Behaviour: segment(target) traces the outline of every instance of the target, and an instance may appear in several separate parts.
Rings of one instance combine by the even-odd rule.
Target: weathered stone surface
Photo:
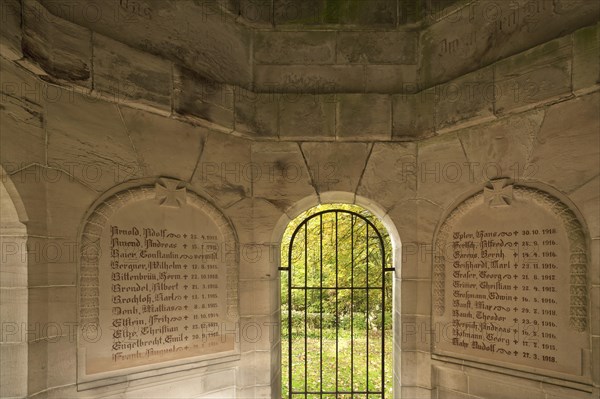
[[[402,94],[393,96],[392,137],[395,140],[412,140],[427,137],[433,135],[435,131],[435,112],[436,93],[434,87],[420,92],[416,94]]]
[[[1,56],[10,60],[17,60],[22,58],[21,40],[22,36],[21,27],[21,2],[18,0],[7,0],[2,3],[2,7],[0,9],[0,21],[2,22],[0,25],[0,54]]]
[[[25,0],[24,4],[23,17],[23,40],[22,47],[24,55],[30,60],[37,64],[49,75],[53,78],[66,81],[85,86],[91,87],[91,67],[92,57],[91,34],[89,30],[53,15],[35,0]]]
[[[246,280],[244,281],[240,281],[240,314],[246,316],[255,315],[267,315],[271,313],[269,299],[269,280]]]
[[[28,298],[29,306],[28,318],[29,323],[36,322],[43,323],[49,321],[47,307],[49,296],[50,287],[41,285],[42,279],[34,284],[30,283],[29,294],[29,300]],[[26,339],[30,344],[30,351],[31,349],[31,344],[41,338],[46,338],[49,331],[40,331],[36,334],[27,335]],[[41,270],[36,269],[34,274],[41,274]]]
[[[48,287],[48,304],[47,302],[48,319],[60,324],[71,322],[77,318],[77,287],[73,285],[66,287]],[[52,329],[48,329],[47,334],[48,338],[56,335]]]
[[[593,358],[592,363],[592,375],[595,382],[600,381],[600,336],[592,336],[592,354]],[[597,387],[592,394],[597,394],[598,392]]]
[[[139,51],[101,35],[94,34],[94,89],[112,95],[117,102],[135,102],[170,111],[171,103],[172,75],[170,63],[164,60],[145,52]]]
[[[302,94],[296,95],[291,94],[280,96],[279,105],[279,134],[281,139],[330,139],[335,137],[335,120],[336,104],[334,95],[324,95]]]
[[[72,265],[76,264],[77,258],[74,250],[68,251],[68,242],[77,242],[78,234],[81,223],[81,217],[97,198],[98,193],[82,184],[64,171],[56,170],[47,170],[46,198],[47,204],[46,213],[48,226],[47,231],[52,240],[52,244],[47,244],[48,251],[40,251],[44,262],[59,264],[68,263]],[[64,280],[60,283],[53,282],[61,285],[74,284],[74,281],[66,284]],[[53,274],[58,270],[50,270],[48,275]],[[75,276],[65,277],[70,281]],[[55,252],[54,248],[59,248]]]
[[[321,23],[321,18],[322,6],[319,2],[319,0],[312,0],[304,2],[296,2],[292,0],[276,0],[274,3],[274,25],[292,24],[313,25]]]
[[[16,324],[27,323],[27,287],[0,287],[0,298],[2,299],[2,303],[5,304],[0,311],[3,321]],[[15,332],[2,337],[2,343],[11,343],[26,342],[25,338],[22,334]]]
[[[22,212],[27,214],[27,235],[32,235],[47,236],[46,207],[45,202],[46,192],[45,185],[46,181],[45,176],[46,171],[44,167],[38,164],[34,164],[11,174],[7,177],[3,176],[4,179],[8,178],[14,187],[13,190],[17,192],[22,205]],[[30,271],[29,278],[33,275]]]
[[[418,148],[417,181],[418,197],[428,200],[444,208],[476,185],[469,172],[469,165],[460,141],[455,133],[448,133],[419,143]]]
[[[54,338],[48,348],[48,363],[53,366],[48,368],[48,380],[59,386],[60,386],[76,383],[77,364],[77,353],[76,342],[67,336],[65,336],[58,338]]]
[[[507,397],[514,397],[525,396],[534,399],[545,399],[546,397],[544,391],[533,389],[529,387],[525,387],[523,382],[517,385],[508,384],[495,378],[488,378],[477,376],[477,378],[469,378],[469,392],[477,397],[483,397],[493,399],[499,399]]]
[[[42,106],[47,102],[54,102],[59,100],[62,96],[67,94],[68,90],[63,90],[52,84],[42,81],[30,71],[18,63],[9,62],[8,60],[0,58],[0,91],[2,94],[1,100],[4,101],[7,97],[16,97],[20,98],[24,101],[28,101]]]
[[[573,91],[575,92],[592,88],[600,84],[600,62],[597,61],[600,59],[600,22],[595,25],[581,29],[573,33]]]
[[[254,52],[254,61],[258,64],[317,64],[319,65],[335,63],[336,55],[336,33],[332,31],[285,32],[279,31],[259,31],[255,33]]]
[[[600,104],[600,92],[550,106],[546,111],[546,116],[536,139],[531,157],[531,163],[537,165],[535,180],[543,181],[565,192],[571,191],[598,174],[600,167],[600,137],[598,133],[600,129],[600,115],[598,111]],[[577,121],[576,125],[572,121]]]
[[[408,96],[395,95],[391,104],[376,95],[352,94],[352,99],[367,98],[345,109],[340,105],[332,116],[332,104],[312,101],[319,84],[306,84],[300,74],[289,81],[305,84],[295,102],[296,93],[273,94],[273,88],[266,85],[263,100],[224,98],[189,73],[172,99],[175,111],[201,117],[236,130],[230,135],[213,133],[173,120],[96,100],[93,104],[84,104],[85,98],[60,89],[61,99],[49,98],[35,84],[5,89],[7,68],[2,67],[2,93],[11,92],[2,108],[2,153],[18,154],[19,159],[42,164],[46,163],[44,124],[48,129],[48,155],[52,168],[34,167],[12,174],[30,212],[28,228],[36,234],[73,236],[87,204],[104,191],[125,180],[145,176],[168,175],[189,180],[197,162],[191,185],[230,213],[241,239],[261,242],[260,248],[267,254],[274,225],[284,210],[291,214],[289,206],[326,190],[352,191],[362,174],[359,194],[389,210],[388,215],[397,226],[402,242],[402,267],[395,275],[409,281],[394,297],[397,320],[408,321],[401,313],[420,314],[411,319],[420,326],[430,319],[431,238],[441,216],[453,202],[490,177],[504,176],[552,186],[573,201],[594,243],[590,260],[590,312],[598,312],[598,232],[598,93],[586,95],[598,66],[592,62],[596,50],[583,40],[583,30],[569,37],[573,39],[573,82],[581,81],[581,88],[573,87],[579,98],[483,123],[480,102],[440,101],[434,114],[435,89]],[[238,383],[250,397],[268,396],[272,376],[280,365],[278,343],[241,343],[252,354],[223,373],[210,367],[206,376],[187,377],[205,368],[166,377],[136,380],[101,390],[82,391],[84,395],[162,396],[227,397],[241,393],[230,386]],[[493,379],[495,391],[506,384],[509,395],[541,391],[546,399],[580,395],[533,380],[513,381],[496,374],[470,374],[471,367],[444,366],[444,376],[430,366],[444,362],[429,359],[430,342],[416,342],[421,332],[410,342],[397,338],[394,356],[397,362],[396,376],[412,386],[394,391],[407,397],[474,397],[465,386],[465,379]],[[67,285],[65,297],[52,297],[50,290],[30,289],[31,322],[74,319],[72,301],[76,263],[60,261],[47,265],[40,261],[29,266],[31,285]],[[82,396],[76,391],[73,347],[59,344],[52,348],[31,348],[29,386],[52,398]],[[277,283],[263,282],[277,276],[270,261],[247,262],[243,300],[244,312],[278,315]],[[360,65],[356,76],[343,77],[363,83],[346,91],[388,93],[399,91],[415,92],[418,80],[411,75],[412,65]],[[378,112],[392,109],[393,133],[385,138],[366,129],[385,120]],[[159,11],[179,7],[177,2],[150,2],[155,29],[165,32]],[[30,131],[28,113],[32,109],[48,117],[34,127],[41,135],[27,137],[20,130]],[[112,181],[96,180],[96,173],[126,173],[130,161],[140,173]],[[591,320],[593,352],[584,354],[587,363],[598,361],[598,320]],[[254,142],[236,137],[238,133],[260,140],[315,140],[307,143]],[[470,79],[475,73],[458,80],[461,90],[492,78]],[[135,10],[134,3],[146,8],[146,2],[129,0],[110,4]],[[335,118],[356,136],[335,135]],[[238,114],[235,126],[222,122],[233,107]],[[163,37],[163,44],[155,45],[156,34],[143,46],[159,49],[173,38]],[[368,147],[373,151],[365,172],[361,171]],[[415,144],[376,142],[390,140],[422,140]],[[334,181],[322,162],[335,164]],[[406,175],[415,177],[410,183],[398,170],[398,161]],[[334,139],[355,140],[360,142],[322,143]],[[481,386],[475,388],[484,397],[492,396]],[[523,167],[537,164],[544,174]],[[248,317],[248,321],[267,320],[267,316]],[[30,244],[60,243],[31,239]],[[225,58],[209,60],[213,65],[225,62]],[[447,132],[429,140],[437,129]],[[52,384],[65,384],[67,388],[54,389]],[[208,137],[199,160],[203,137]],[[305,210],[308,200],[295,208]],[[491,43],[491,51],[504,45]],[[320,200],[337,198],[331,193]],[[451,85],[445,79],[438,88]],[[494,162],[498,167],[481,168]],[[556,8],[565,2],[555,0]],[[133,63],[131,68],[146,68]],[[194,40],[205,41],[201,34]],[[405,149],[408,164],[403,163]],[[466,125],[476,120],[477,126]]]
[[[431,274],[425,269],[419,271],[419,244],[417,238],[417,222],[418,218],[417,211],[417,201],[412,200],[402,202],[398,202],[392,209],[388,210],[387,215],[397,228],[402,245],[401,263],[402,267],[400,271],[397,275],[398,278],[430,278]],[[399,299],[397,305],[401,305]]]
[[[417,35],[415,32],[401,31],[393,31],[381,32],[339,32],[337,39],[337,62],[341,64],[346,63],[371,64],[416,64],[417,60]]]
[[[10,210],[8,205],[5,201],[4,195],[8,196],[8,194],[3,194],[2,203],[2,235],[0,235],[0,245],[5,249],[4,253],[5,255],[0,273],[0,287],[21,288],[26,289],[28,273],[27,264],[27,257],[24,253],[26,246],[26,232],[23,224],[19,223],[20,228],[16,228],[17,223],[11,222],[11,219],[18,220],[17,215],[10,215]],[[0,189],[6,193],[4,187],[0,187]],[[15,227],[6,226],[11,223]]]
[[[266,142],[252,144],[252,162],[259,166],[259,172],[253,184],[253,197],[267,199],[284,212],[296,202],[316,192],[312,182],[299,146],[295,143],[272,143]]]
[[[597,176],[572,192],[569,197],[576,205],[585,220],[592,238],[596,239],[600,238],[600,209],[597,204],[600,203],[600,177]],[[598,281],[600,284],[600,277],[597,276]],[[600,264],[596,263],[600,268]]]
[[[358,189],[357,194],[368,198],[372,198],[388,211],[395,205],[403,202],[416,196],[416,145],[412,143],[375,143],[372,150]]]
[[[581,27],[596,23],[600,7],[600,3],[583,0],[562,0],[554,2],[540,0],[532,2],[499,2],[492,0],[485,0],[471,6],[460,8],[457,12],[448,14],[422,32],[421,42],[422,59],[427,61],[422,64],[421,77],[426,87],[449,80],[492,63],[500,59],[520,52],[555,38],[557,32],[569,32]]]
[[[592,267],[590,271],[590,283],[593,285],[600,285],[600,265],[598,261],[600,258],[600,234],[595,236],[593,231],[591,234],[592,238],[590,241],[591,255],[591,261]]]
[[[276,25],[285,24],[299,24],[306,25],[329,24],[372,25],[392,26],[396,24],[396,0],[375,0],[367,2],[359,0],[346,0],[342,1],[324,0],[313,0],[298,2],[291,0],[274,0],[274,10],[275,18],[274,22]]]
[[[30,342],[27,349],[28,363],[28,371],[27,386],[29,393],[34,392],[39,392],[48,388],[47,378],[45,373],[48,367],[47,360],[48,340],[39,340],[34,342]],[[41,303],[38,306],[38,312],[41,307]]]
[[[416,202],[417,206],[417,214],[418,218],[417,223],[417,241],[419,246],[419,261],[420,273],[426,273],[428,276],[430,272],[431,259],[427,258],[432,257],[431,244],[433,241],[434,235],[440,219],[443,213],[443,209],[430,201],[418,199]]]
[[[26,397],[28,393],[27,391],[28,381],[27,377],[28,361],[28,347],[27,343],[14,344],[12,343],[0,342],[0,377],[3,382],[0,386],[0,394],[4,397]]]
[[[435,117],[436,127],[436,131],[479,123],[494,118],[494,72],[491,67],[487,67],[463,76],[455,80],[439,86],[435,88],[436,95]]]
[[[592,393],[565,386],[560,386],[555,384],[543,382],[542,381],[541,386],[542,390],[547,394],[546,399],[560,399],[564,398],[575,399],[589,399],[599,395],[596,395],[593,391]]]
[[[590,301],[592,305],[590,312],[592,314],[598,314],[600,311],[600,287],[596,286],[592,286],[592,289],[590,293]],[[591,334],[600,337],[600,320],[597,318],[593,318],[591,321],[591,329],[590,327]],[[594,273],[599,270],[593,266],[591,272]]]
[[[399,337],[401,336],[395,334],[402,334],[400,339],[396,338],[396,349],[393,351],[423,351],[428,352],[431,347],[431,342],[434,338],[433,334],[424,334],[423,331],[432,331],[430,318],[424,316],[408,315],[401,315],[400,313],[396,313],[397,321],[395,324],[394,336]]]
[[[220,207],[225,208],[242,199],[251,196],[251,188],[254,177],[254,168],[251,162],[251,146],[248,140],[221,133],[213,133],[208,135],[199,161],[196,167],[191,183],[193,187],[198,187],[199,190],[206,192],[214,199]]]
[[[77,7],[67,1],[41,0],[55,15],[134,48],[186,66],[213,80],[246,85],[251,82],[250,51],[251,36],[247,27],[237,23],[213,1],[169,1],[147,2],[129,0],[118,1],[89,0]]]
[[[283,211],[277,205],[277,203],[264,199],[255,199],[253,202],[252,216],[253,224],[253,244],[268,245],[272,245],[273,232],[277,223],[283,214]],[[266,258],[262,262],[268,261],[268,257],[276,255],[271,252],[260,253]]]
[[[543,121],[545,114],[543,110],[535,110],[530,112],[508,117],[479,126],[458,131],[458,136],[464,149],[469,165],[464,165],[463,171],[469,174],[469,179],[478,182],[483,182],[502,177],[508,177],[517,181],[523,179],[536,179],[537,166],[528,161],[538,132]]]
[[[362,139],[381,140],[389,140],[391,137],[391,96],[387,95],[369,94],[346,94],[338,96],[336,135],[338,139],[345,140],[358,140]]]
[[[251,198],[243,198],[229,206],[225,211],[227,216],[231,221],[236,232],[237,237],[243,252],[243,247],[247,245],[255,244],[254,239],[253,230],[254,226],[252,218],[253,210],[253,206],[255,199]]]
[[[235,17],[241,17],[245,22],[255,26],[269,26],[272,22],[272,0],[227,0],[221,2],[219,5],[228,9],[231,13],[232,20]]]
[[[147,112],[126,107],[120,105],[119,109],[122,115],[126,131],[139,158],[144,175],[155,176],[166,176],[186,181],[190,180],[202,151],[207,134],[207,130],[203,128]]]
[[[254,83],[256,91],[301,93],[308,94],[315,94],[349,92],[362,92],[364,88],[364,67],[359,65],[338,65],[312,66],[296,65],[292,66],[276,65],[257,65],[254,69]]]
[[[468,392],[468,379],[467,374],[463,371],[452,369],[452,364],[448,367],[433,367],[434,375],[434,382],[436,386],[447,388],[451,390],[457,391]]]
[[[78,95],[73,95],[69,97],[63,96],[60,101],[53,103],[48,103],[47,112],[47,119],[48,145],[47,149],[48,165],[65,170],[74,178],[87,185],[99,191],[103,191],[123,181],[146,174],[142,169],[122,121],[117,105]]]
[[[280,261],[280,253],[277,246],[267,244],[249,243],[247,244],[243,244],[240,253],[240,279],[263,279],[270,278],[275,274]]]
[[[278,96],[273,93],[256,93],[243,89],[239,89],[236,93],[235,108],[235,131],[246,134],[252,137],[262,137],[277,138],[279,133],[278,112]]]
[[[218,324],[238,325],[238,271],[237,253],[234,249],[235,235],[229,223],[212,204],[190,190],[180,189],[181,182],[162,177],[152,185],[146,183],[115,191],[88,213],[83,223],[82,242],[99,238],[98,256],[89,256],[82,250],[82,263],[79,284],[84,294],[77,297],[77,287],[52,287],[48,296],[48,317],[58,323],[77,319],[77,308],[81,323],[98,323],[102,330],[127,326],[121,322],[123,303],[137,304],[141,294],[147,298],[169,298],[170,307],[153,308],[153,313],[177,330],[145,330],[144,333],[157,356],[133,357],[124,356],[131,350],[137,354],[138,347],[118,347],[126,332],[101,335],[95,340],[77,340],[80,364],[78,378],[85,377],[99,384],[105,375],[99,373],[109,370],[118,375],[131,375],[131,366],[152,366],[154,377],[165,373],[165,367],[174,363],[165,363],[174,360],[176,366],[196,362],[199,356],[208,361],[207,355],[226,356],[236,352],[237,346],[232,338],[222,338],[220,333],[204,337],[200,334],[185,336],[193,320],[208,318],[194,315],[211,308],[209,319]],[[174,263],[148,263],[145,280],[155,281],[180,280],[169,285],[148,283],[136,284],[137,289],[122,289],[129,278],[115,270],[115,253],[128,252],[130,258],[166,259],[158,248],[169,249],[170,258],[178,260]],[[143,311],[129,311],[130,320],[149,320]],[[198,266],[200,253],[211,260],[203,267]],[[204,289],[210,290],[214,295],[197,296],[193,292]],[[217,342],[205,348],[200,340]],[[175,331],[181,331],[178,340],[172,340]],[[109,353],[113,360],[109,362],[102,362]],[[98,292],[98,295],[84,295],[89,292]],[[110,302],[118,307],[103,306]],[[180,349],[172,350],[177,341]],[[187,316],[180,313],[187,310]],[[159,351],[166,348],[170,351]]]
[[[431,281],[422,279],[421,280],[403,279],[401,285],[400,289],[402,297],[402,314],[407,315],[427,315],[430,313],[431,305]]]
[[[46,160],[45,149],[46,134],[44,128],[45,119],[42,105],[23,96],[22,91],[28,83],[16,78],[16,74],[11,77],[3,76],[2,88],[0,92],[0,139],[1,143],[0,152],[1,163],[6,172],[10,174],[33,163],[45,164]],[[2,75],[5,74],[4,61]]]
[[[499,114],[532,106],[540,102],[544,102],[571,95],[571,62],[572,47],[571,38],[567,36],[541,45],[525,52],[501,61],[495,64],[495,95],[496,99],[495,108]]]
[[[246,316],[240,317],[240,325],[242,329],[252,330],[252,332],[248,331],[248,339],[241,339],[241,353],[249,351],[265,351],[271,355],[270,350],[273,344],[273,334],[270,330],[277,328],[271,324],[273,319],[272,316],[260,315],[254,316]],[[260,380],[267,380],[266,382],[267,386],[270,382],[271,375],[262,368],[256,372],[257,376]],[[266,364],[267,368],[272,368],[276,365]]]
[[[432,389],[415,386],[401,386],[399,383],[395,392],[400,392],[400,396],[403,397],[419,399],[430,399],[434,398],[436,393]],[[410,363],[416,360],[412,359],[407,359],[407,364],[412,364]],[[410,352],[413,353],[419,353],[417,352]],[[472,397],[467,399],[473,399]],[[405,366],[406,368],[410,366]],[[407,368],[404,370],[408,370]]]
[[[198,117],[228,129],[233,129],[234,123],[234,100],[235,92],[233,86],[208,80],[186,68],[180,67],[176,69],[174,95],[173,101],[174,110],[180,114]]]
[[[363,143],[303,143],[301,147],[310,171],[313,183],[319,194],[328,191],[339,191],[355,193],[360,179],[363,173],[370,150],[370,145]]]
[[[415,65],[366,65],[365,91],[371,93],[413,93],[416,86],[417,76],[417,69]]]
[[[434,323],[444,325],[459,320],[448,337],[434,344],[434,353],[449,354],[454,353],[459,357],[471,356],[492,364],[508,362],[534,369],[542,374],[553,372],[580,374],[585,361],[582,355],[589,347],[587,309],[586,275],[582,275],[587,267],[585,257],[581,258],[582,271],[573,264],[578,253],[587,252],[585,233],[579,223],[573,221],[575,215],[568,206],[550,193],[530,187],[515,186],[506,178],[484,185],[475,195],[467,198],[453,209],[441,223],[435,243],[436,257],[433,270],[434,302]],[[472,295],[481,295],[487,305],[498,305],[497,309],[490,306],[485,308],[494,317],[500,315],[498,326],[510,329],[517,309],[528,308],[534,324],[552,324],[555,336],[542,336],[539,345],[554,345],[555,362],[546,362],[538,356],[515,358],[511,351],[527,352],[530,347],[527,337],[495,341],[494,351],[485,350],[479,343],[482,336],[462,336],[463,327],[471,320],[485,318],[482,314],[458,310],[462,308],[456,288],[469,288]],[[485,264],[495,257],[491,268],[504,268],[508,274],[502,274],[504,281],[505,297],[486,296],[491,284],[498,282],[497,274],[492,276],[484,272],[461,275],[476,264]],[[543,279],[535,268],[525,266],[532,256],[524,243],[517,250],[513,240],[516,235],[539,245],[539,249],[532,249],[539,264],[556,264],[550,271],[548,266]],[[536,296],[535,291],[545,291],[553,312],[536,311],[538,305],[530,297]],[[513,237],[496,240],[500,244],[491,250],[489,241],[477,239],[490,236]],[[530,281],[545,280],[543,288],[532,289]],[[467,344],[457,348],[457,338]],[[552,234],[552,240],[547,239],[549,230]],[[561,268],[561,263],[572,266]],[[460,286],[463,281],[468,286]],[[496,262],[500,267],[493,267]]]

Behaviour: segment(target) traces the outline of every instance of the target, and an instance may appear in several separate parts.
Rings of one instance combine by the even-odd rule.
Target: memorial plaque
[[[145,186],[117,193],[95,208],[87,220],[82,236],[82,250],[80,274],[80,321],[83,332],[79,340],[81,355],[80,369],[85,376],[134,368],[142,368],[158,364],[162,367],[213,358],[234,353],[237,349],[234,334],[237,318],[237,268],[235,239],[228,222],[211,204],[185,188],[181,182],[162,178],[155,186]]]
[[[441,334],[434,344],[434,353],[540,373],[547,371],[582,375],[582,352],[589,347],[587,331],[587,263],[586,242],[581,225],[574,213],[563,203],[547,193],[531,188],[509,184],[507,180],[501,179],[489,183],[483,191],[469,198],[452,211],[437,232],[433,277],[433,318]]]

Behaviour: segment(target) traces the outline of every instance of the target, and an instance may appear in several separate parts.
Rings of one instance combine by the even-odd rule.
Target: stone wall
[[[469,64],[457,63],[433,70],[422,69],[414,56],[437,44],[452,27],[448,16],[430,24],[417,38],[404,26],[386,34],[358,35],[348,32],[273,32],[261,26],[254,33],[253,76],[241,72],[247,64],[213,77],[166,56],[158,56],[113,39],[109,35],[57,17],[31,21],[34,11],[21,13],[19,7],[42,7],[38,2],[6,2],[1,42],[1,160],[4,179],[16,188],[8,194],[26,210],[27,249],[28,323],[19,330],[20,338],[27,343],[27,355],[14,356],[27,363],[26,392],[1,391],[3,396],[46,398],[84,397],[278,397],[281,341],[273,324],[279,321],[278,243],[282,226],[305,209],[320,202],[356,202],[376,211],[394,225],[403,248],[396,260],[395,297],[395,396],[399,397],[480,399],[528,396],[539,398],[597,397],[600,387],[600,325],[596,316],[600,310],[599,140],[600,67],[598,63],[599,23],[591,23],[577,11],[566,10],[564,20],[577,21],[563,29],[550,26],[547,33],[514,40],[495,55],[466,54]],[[77,341],[69,328],[77,323],[78,258],[75,251],[86,212],[105,192],[161,176],[179,179],[213,203],[231,220],[240,244],[239,294],[240,332],[249,324],[262,325],[260,337],[240,337],[240,360],[87,390],[77,389]],[[487,181],[501,177],[550,191],[575,207],[585,226],[590,250],[589,274],[590,352],[584,354],[584,374],[578,378],[554,377],[432,356],[432,245],[436,228],[459,200],[481,189]],[[284,85],[265,92],[260,86],[260,75],[270,79],[283,67],[302,80],[321,72],[332,90],[308,92]],[[308,46],[290,54],[284,66],[279,65],[291,42]],[[273,58],[268,48],[280,48],[279,57]]]

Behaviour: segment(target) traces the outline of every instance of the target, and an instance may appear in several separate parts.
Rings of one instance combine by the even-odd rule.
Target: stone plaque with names
[[[582,375],[582,358],[589,347],[587,320],[587,259],[586,242],[582,227],[573,211],[551,194],[532,188],[510,184],[506,178],[488,182],[484,190],[467,199],[452,211],[438,230],[435,241],[436,249],[433,272],[433,319],[440,334],[434,342],[434,353],[538,373],[556,372],[574,375]]]
[[[80,372],[86,376],[135,368],[145,370],[154,366],[163,367],[205,360],[233,354],[237,349],[234,333],[237,320],[237,249],[233,232],[229,224],[219,211],[204,199],[186,189],[183,183],[169,179],[159,179],[156,184],[125,190],[114,195],[96,207],[88,218],[82,233],[80,279],[80,322],[82,333],[79,338],[80,358]]]

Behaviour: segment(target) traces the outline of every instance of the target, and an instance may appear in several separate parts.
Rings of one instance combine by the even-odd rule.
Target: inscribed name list
[[[543,207],[522,200],[505,207],[489,207],[483,203],[458,218],[449,229],[443,251],[445,273],[444,286],[444,313],[435,317],[436,323],[441,323],[443,333],[434,345],[435,352],[477,361],[510,366],[514,365],[573,374],[581,374],[581,349],[585,335],[570,329],[570,253],[567,233],[559,216]]]
[[[227,279],[225,259],[227,249],[219,228],[207,213],[195,205],[185,204],[180,207],[162,207],[153,198],[123,206],[107,222],[100,241],[99,282],[99,322],[101,334],[98,341],[87,346],[86,373],[102,372],[198,357],[204,357],[234,350],[234,336],[225,334],[227,327]]]

